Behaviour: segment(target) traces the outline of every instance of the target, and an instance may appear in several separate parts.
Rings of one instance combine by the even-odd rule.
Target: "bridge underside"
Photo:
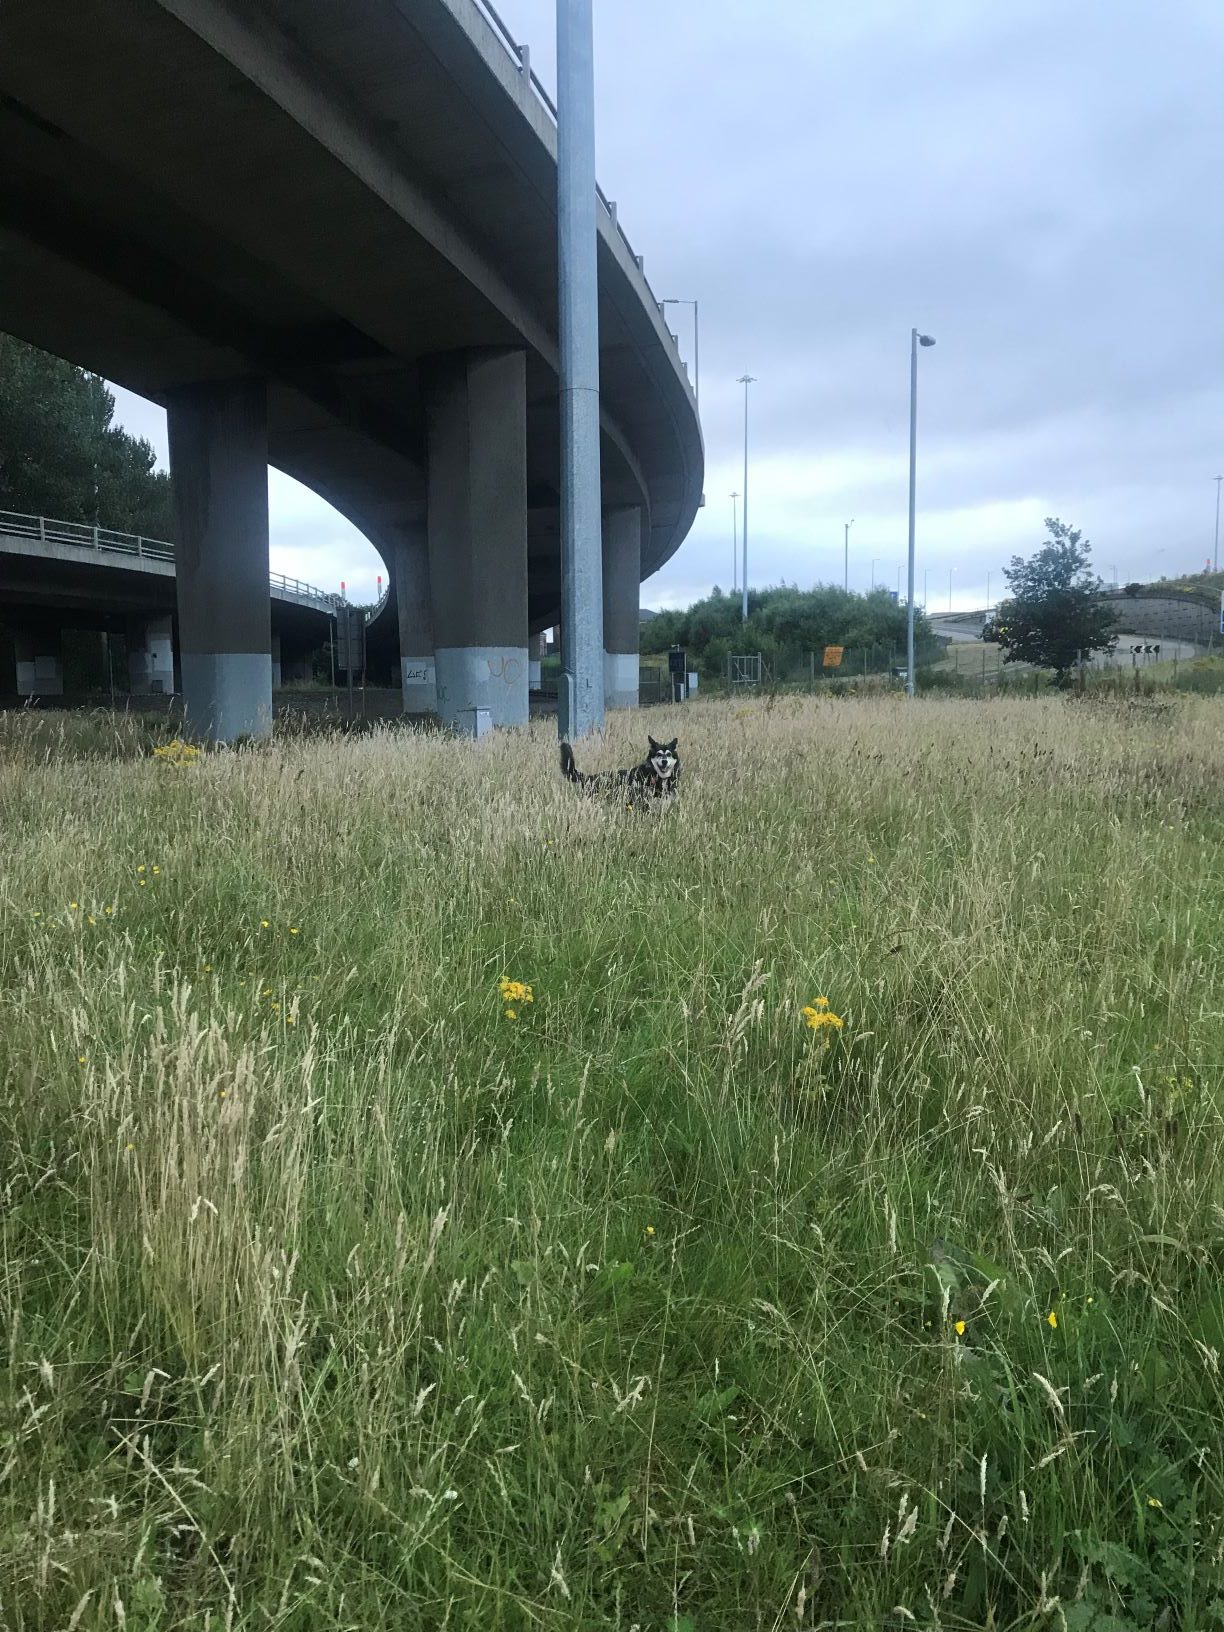
[[[6,0],[0,11],[0,308],[4,328],[167,406],[171,417],[224,381],[258,397],[252,446],[349,516],[382,553],[393,587],[421,553],[422,525],[439,579],[462,569],[461,528],[436,526],[438,438],[428,405],[431,380],[454,359],[516,358],[510,416],[520,454],[513,496],[526,585],[514,646],[558,620],[560,605],[558,384],[555,336],[555,165],[543,116],[500,49],[494,54],[458,5],[347,0],[345,6],[285,0]],[[703,469],[699,427],[661,319],[622,241],[604,222],[599,243],[603,494],[606,512],[636,509],[638,575],[650,573],[675,549],[695,514]],[[240,524],[241,552],[266,553],[266,526]],[[231,555],[217,579],[267,570]],[[199,458],[181,456],[175,487],[199,477]],[[489,516],[502,520],[507,497],[484,494]],[[504,646],[473,626],[467,646]],[[196,548],[180,507],[180,550]],[[508,581],[509,565],[490,558],[486,569]]]

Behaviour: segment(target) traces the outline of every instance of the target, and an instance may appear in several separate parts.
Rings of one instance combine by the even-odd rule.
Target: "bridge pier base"
[[[605,709],[636,709],[639,703],[640,583],[642,511],[635,505],[606,510],[603,515],[603,576]]]
[[[33,634],[15,634],[16,684],[17,694],[22,697],[59,697],[64,695],[64,675],[61,651],[62,643],[58,632],[53,635],[37,632]]]
[[[262,380],[244,379],[199,384],[173,391],[166,402],[177,528],[176,555],[177,599],[183,697],[187,723],[193,734],[223,742],[269,734],[272,722],[272,658],[269,589],[266,386]]]
[[[397,530],[395,553],[395,578],[401,662],[401,683],[404,713],[434,713],[437,709],[437,699],[429,560],[429,536],[423,508],[421,515]]]
[[[444,724],[467,726],[473,709],[487,709],[495,726],[521,726],[528,721],[526,404],[526,365],[523,351],[473,351],[434,360],[427,374],[426,401],[428,436],[428,541],[438,714]]]
[[[129,624],[128,643],[129,684],[132,695],[173,694],[175,687],[172,618],[166,615],[142,620],[136,619]]]

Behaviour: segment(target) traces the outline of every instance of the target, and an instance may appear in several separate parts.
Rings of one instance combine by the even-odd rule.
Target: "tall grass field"
[[[821,1627],[1191,1632],[1224,1627],[1224,715],[1210,697],[1006,700],[762,699],[621,716],[577,757],[584,769],[632,763],[653,734],[681,737],[683,788],[668,809],[581,796],[559,778],[551,727],[469,743],[387,728],[359,737],[288,736],[249,750],[155,756],[168,724],[10,714],[0,724],[0,1626],[7,1632],[442,1632],[807,1632]]]

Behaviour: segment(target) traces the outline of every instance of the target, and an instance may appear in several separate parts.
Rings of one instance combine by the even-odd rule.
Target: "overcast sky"
[[[874,570],[892,588],[905,555],[910,326],[938,338],[920,361],[918,594],[928,571],[931,610],[954,606],[983,606],[988,569],[996,599],[1007,559],[1040,543],[1044,516],[1055,514],[1085,530],[1102,577],[1145,578],[1199,569],[1212,548],[1217,473],[1224,470],[1224,2],[1217,0],[680,0],[596,0],[598,172],[659,297],[699,298],[707,503],[685,545],[643,589],[644,605],[681,605],[731,578],[732,489],[742,489],[742,373],[751,371],[750,582],[841,580],[844,521],[851,519],[850,583],[865,588]],[[287,478],[272,477],[273,568],[372,594],[378,558],[334,512]],[[553,0],[495,0],[547,83],[554,84]],[[120,418],[165,449],[159,413],[120,392]],[[691,314],[668,308],[691,358]]]

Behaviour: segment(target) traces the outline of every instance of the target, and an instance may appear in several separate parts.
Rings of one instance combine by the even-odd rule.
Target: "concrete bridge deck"
[[[265,464],[270,460],[337,505],[378,547],[395,587],[403,656],[444,658],[466,705],[489,689],[472,679],[487,655],[525,655],[528,634],[556,623],[560,606],[555,122],[522,63],[474,0],[4,0],[0,13],[0,305],[8,330],[167,406],[179,504],[180,626],[204,727],[257,729],[269,632],[247,606],[267,573]],[[704,455],[694,396],[654,296],[612,210],[599,219],[603,498],[605,510],[605,643],[611,655],[636,653],[637,585],[680,545],[700,504]],[[490,700],[507,723],[526,711],[525,681]]]

